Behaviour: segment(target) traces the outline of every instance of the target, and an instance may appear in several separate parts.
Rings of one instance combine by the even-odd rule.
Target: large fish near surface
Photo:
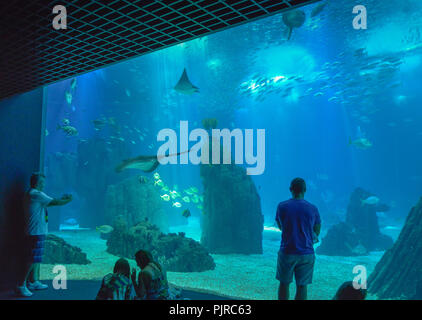
[[[199,88],[193,85],[190,81],[187,75],[186,68],[185,68],[183,72],[181,77],[176,85],[175,84],[174,90],[180,93],[184,94],[189,95],[193,94],[197,92],[199,93]]]
[[[283,14],[282,18],[283,22],[289,29],[287,40],[290,40],[292,33],[293,29],[301,27],[304,23],[306,19],[306,15],[302,10],[296,9],[297,10],[292,10],[287,12]]]
[[[322,12],[325,7],[327,3],[325,2],[321,2],[323,3],[318,4],[312,11],[310,15],[311,17],[312,18],[316,16]]]
[[[125,160],[115,168],[115,172],[120,172],[125,169],[131,168],[134,169],[138,169],[148,173],[153,171],[157,168],[160,163],[159,160],[166,157],[178,156],[179,155],[190,152],[190,150],[189,150],[175,154],[168,155],[164,155],[156,156],[158,155],[150,156],[146,156],[142,155],[137,157]]]

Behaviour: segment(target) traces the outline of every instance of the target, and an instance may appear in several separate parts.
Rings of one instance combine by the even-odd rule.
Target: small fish
[[[76,225],[78,224],[77,220],[73,218],[68,218],[70,219],[66,219],[64,222],[64,224],[71,225]]]
[[[101,233],[106,234],[110,233],[115,229],[112,226],[108,225],[104,225],[96,227],[96,231]]]
[[[197,203],[199,202],[199,198],[196,194],[192,196],[192,202],[196,204]]]
[[[77,79],[75,78],[74,77],[71,81],[70,87],[73,92],[76,88],[77,83]]]
[[[175,202],[171,205],[174,207],[180,208],[182,206],[181,203],[177,202]]]
[[[153,177],[155,177],[153,178],[157,180],[161,178],[160,177],[159,173],[155,172],[157,173],[154,173]]]
[[[200,210],[203,210],[203,206],[200,204],[198,206],[197,204],[197,208]]]
[[[374,205],[378,203],[379,203],[380,199],[378,197],[374,196],[371,196],[363,200],[361,200],[362,205]]]
[[[46,128],[45,130],[45,136],[47,137],[49,134],[49,132]]]
[[[182,214],[182,216],[186,217],[184,218],[188,218],[192,215],[191,214],[189,209],[185,209]]]
[[[125,91],[127,96],[130,97],[131,97],[131,93],[129,89],[126,89]]]
[[[62,120],[62,124],[65,126],[70,125],[70,123],[69,119],[65,118]]]
[[[168,186],[164,186],[162,189],[162,191],[167,192],[169,191],[169,187]]]
[[[144,184],[148,182],[148,178],[144,176],[142,176],[139,178],[139,182],[142,184]]]
[[[162,200],[166,201],[166,202],[170,200],[170,196],[167,194],[162,195],[160,196]]]
[[[360,149],[364,150],[369,148],[372,147],[372,142],[371,142],[367,139],[362,137],[352,141],[351,137],[350,139],[349,137],[349,145],[353,145]]]
[[[160,179],[159,179],[155,181],[154,185],[157,186],[163,187],[164,185],[163,181]]]
[[[185,196],[181,199],[186,203],[190,203],[190,198],[187,196]]]
[[[94,124],[95,130],[99,131],[100,130],[104,128],[106,124],[106,121],[103,119],[95,119],[97,120],[93,120],[92,123]]]
[[[194,193],[198,193],[198,189],[195,187],[191,187],[190,190]]]
[[[71,93],[70,92],[66,92],[65,95],[66,102],[70,105],[72,102],[72,98],[73,98]]]
[[[67,125],[68,126],[63,126],[57,125],[57,130],[61,130],[67,134],[67,136],[74,136],[78,135],[78,133],[77,129],[71,126]]]

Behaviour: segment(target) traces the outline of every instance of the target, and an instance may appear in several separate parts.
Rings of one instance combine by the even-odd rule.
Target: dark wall
[[[29,179],[31,172],[39,170],[42,166],[43,134],[43,89],[41,88],[30,92],[6,99],[0,101],[0,262],[0,288],[8,284],[13,284],[18,276],[23,263],[22,259],[25,222],[23,213],[22,198],[24,193],[29,186]]]

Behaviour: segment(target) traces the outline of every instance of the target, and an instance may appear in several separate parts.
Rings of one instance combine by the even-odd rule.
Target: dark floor
[[[67,290],[56,290],[52,288],[51,283],[44,282],[49,285],[49,288],[45,290],[35,291],[33,296],[28,298],[17,297],[13,291],[4,291],[0,292],[0,300],[91,300],[95,299],[101,284],[101,281],[75,280],[67,282]],[[182,299],[199,300],[228,300],[228,298],[215,295],[197,292],[189,290],[182,290]]]

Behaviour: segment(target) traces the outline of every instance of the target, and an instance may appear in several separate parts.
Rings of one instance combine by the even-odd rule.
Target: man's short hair
[[[43,173],[39,172],[33,172],[30,178],[30,184],[31,188],[32,188],[36,187],[40,178],[45,178],[45,175]]]
[[[298,177],[292,180],[290,186],[290,190],[296,195],[306,192],[306,184],[304,179]]]

